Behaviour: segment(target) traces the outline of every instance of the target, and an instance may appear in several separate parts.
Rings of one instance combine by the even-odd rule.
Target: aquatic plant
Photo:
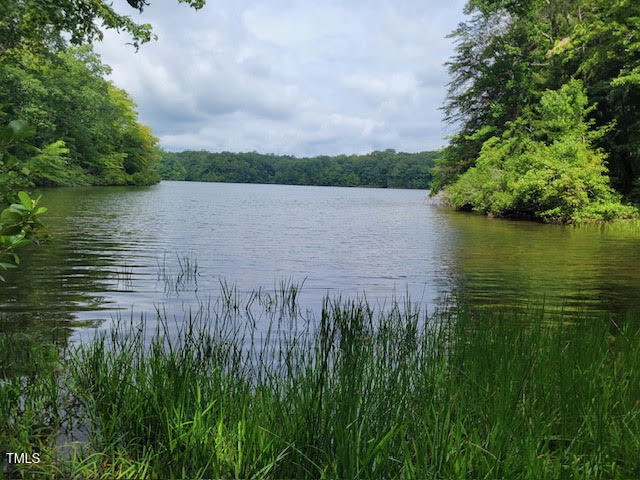
[[[32,357],[43,366],[41,374],[23,372],[0,383],[0,404],[4,415],[0,433],[10,451],[40,452],[41,463],[12,466],[14,474],[93,478],[512,478],[637,478],[640,474],[640,370],[640,327],[635,316],[616,318],[586,314],[569,316],[533,308],[523,312],[474,311],[461,306],[427,315],[406,299],[379,311],[363,300],[326,299],[318,318],[296,308],[297,293],[285,288],[272,292],[256,291],[244,296],[228,284],[220,300],[198,305],[177,322],[158,311],[157,318],[120,320],[111,331],[98,334],[93,341],[67,349],[55,363]],[[55,424],[86,432],[85,441],[61,446],[52,437]]]

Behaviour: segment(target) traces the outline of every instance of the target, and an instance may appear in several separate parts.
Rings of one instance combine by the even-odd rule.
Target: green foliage
[[[15,195],[15,193],[19,188],[30,184],[26,178],[29,172],[23,167],[15,156],[10,153],[11,148],[34,134],[34,130],[26,122],[18,120],[13,120],[7,125],[0,128],[0,202],[4,204],[10,203]]]
[[[15,157],[9,153],[9,149],[34,134],[33,130],[26,122],[14,120],[0,129],[0,204],[5,204],[17,199],[20,203],[12,203],[0,213],[0,269],[5,270],[16,267],[21,261],[15,251],[30,242],[33,235],[42,225],[38,217],[46,212],[46,208],[37,206],[39,199],[32,200],[26,192],[22,191],[18,192],[17,196],[13,193],[17,187],[29,182],[25,179],[32,173],[27,166],[21,166]],[[4,282],[4,277],[0,276],[0,280]],[[40,161],[36,158],[35,163]]]
[[[180,180],[250,183],[266,183],[310,185],[361,186],[389,188],[408,188],[425,189],[429,188],[431,177],[430,171],[438,152],[405,153],[387,150],[382,152],[378,151],[363,155],[342,155],[334,157],[323,156],[307,158],[300,158],[267,154],[222,152],[218,153],[187,151],[179,153],[163,152],[161,161],[155,169],[163,179]]]
[[[166,152],[161,152],[161,161],[154,166],[155,171],[159,174],[162,179],[169,180],[185,180],[187,176],[187,170],[182,163],[178,155]]]
[[[466,11],[473,16],[466,22],[460,23],[450,36],[456,43],[456,54],[447,64],[450,80],[447,98],[442,109],[446,121],[458,126],[459,130],[437,161],[434,170],[434,194],[456,180],[459,175],[474,165],[483,143],[490,135],[503,132],[507,123],[516,119],[522,112],[524,107],[536,99],[542,80],[533,65],[542,62],[547,41],[544,36],[540,39],[540,31],[545,29],[545,25],[532,19],[533,13],[539,9],[538,1],[530,2],[492,1],[469,1]],[[509,7],[521,11],[525,5],[529,5],[524,15],[512,15]]]
[[[90,43],[103,38],[102,28],[127,32],[131,37],[132,43],[136,48],[142,43],[148,42],[153,38],[150,24],[136,24],[129,15],[118,13],[111,2],[100,0],[59,0],[53,1],[31,0],[9,1],[0,3],[0,56],[7,50],[22,45],[33,49],[63,44],[62,33],[67,34],[72,44]],[[148,0],[127,0],[130,6],[140,11],[148,4]],[[202,8],[206,0],[178,0],[179,3],[185,3],[196,9]]]
[[[0,368],[0,372],[19,371],[0,382],[0,446],[9,451],[41,452],[40,464],[18,465],[11,476],[66,478],[285,478],[514,479],[623,479],[640,477],[640,403],[640,330],[632,315],[615,319],[585,314],[573,316],[532,309],[522,313],[458,309],[427,316],[408,303],[403,307],[394,302],[381,312],[364,301],[326,300],[319,318],[312,320],[296,306],[296,286],[271,294],[261,290],[244,298],[236,291],[228,291],[219,302],[186,315],[175,335],[172,320],[162,317],[152,323],[117,322],[113,330],[56,356],[44,346],[29,345],[18,335],[0,334],[0,347],[18,343],[25,349],[12,355],[0,348],[0,360],[23,361],[24,367]],[[82,444],[65,445],[61,427],[78,425],[88,437]]]
[[[67,155],[69,151],[61,140],[49,144],[40,149],[26,143],[29,138],[35,136],[35,130],[26,122],[19,120],[15,120],[0,129],[0,204],[7,204],[15,200],[16,190],[37,185],[51,185],[72,183],[71,173],[76,173],[69,168]]]
[[[89,47],[83,46],[56,53],[34,53],[25,49],[16,49],[4,55],[0,60],[0,103],[5,105],[5,116],[20,118],[20,139],[16,138],[4,147],[5,155],[11,157],[0,177],[5,192],[14,192],[20,188],[44,185],[48,186],[94,184],[147,184],[156,182],[158,178],[151,168],[158,156],[155,146],[157,140],[146,126],[139,124],[133,101],[125,92],[103,78],[109,70]],[[6,135],[6,128],[4,134],[0,134],[0,143]]]
[[[604,164],[605,154],[592,146],[593,141],[604,134],[604,130],[591,130],[593,122],[586,119],[590,110],[582,84],[574,80],[558,90],[545,92],[536,108],[518,121],[510,123],[506,132],[500,137],[493,137],[485,141],[475,166],[466,171],[448,191],[449,199],[457,208],[467,208],[491,215],[535,218],[546,222],[573,223],[636,216],[637,210],[620,204],[620,196],[611,189]]]
[[[635,186],[640,174],[640,84],[637,80],[640,67],[640,3],[630,0],[555,0],[551,1],[469,0],[465,11],[472,16],[450,35],[457,41],[457,52],[448,64],[451,79],[448,97],[443,109],[448,120],[458,125],[460,132],[453,137],[434,168],[434,193],[461,180],[456,193],[467,189],[471,195],[470,176],[480,176],[478,170],[463,180],[459,177],[487,156],[483,146],[490,136],[509,136],[515,122],[524,122],[543,98],[550,100],[546,90],[556,90],[575,79],[581,79],[585,89],[583,94],[598,107],[587,111],[587,118],[593,121],[593,131],[601,131],[601,136],[591,138],[593,149],[605,151],[611,184],[630,199],[640,202],[640,196]],[[555,126],[538,124],[534,128],[553,131],[573,122],[582,100],[576,99],[571,108],[559,111],[556,117],[544,116]],[[554,163],[571,149],[539,151],[539,155],[555,155],[548,162]],[[628,209],[604,208],[603,217],[628,214]],[[526,210],[537,218],[548,218],[532,203]],[[548,219],[568,219],[566,211],[557,215],[553,212]],[[584,153],[578,164],[600,164],[598,160],[587,161]],[[597,217],[581,197],[576,202]],[[544,163],[528,162],[535,168],[546,168]],[[471,206],[458,196],[456,203]],[[591,198],[602,193],[590,192]],[[575,184],[585,181],[576,177]],[[480,211],[493,211],[481,206]],[[601,200],[607,204],[617,200]],[[588,120],[581,124],[591,126]]]
[[[19,203],[14,203],[0,213],[0,268],[4,270],[11,268],[15,268],[20,262],[19,256],[15,253],[17,249],[32,242],[37,231],[43,227],[39,217],[48,210],[44,207],[39,207],[38,204],[40,197],[33,199],[24,191],[20,191],[18,194]],[[4,277],[0,276],[0,280],[4,281]]]
[[[640,67],[640,3],[632,0],[600,0],[587,2],[579,6],[582,18],[569,33],[573,47],[559,56],[565,66],[574,66],[577,77],[585,79],[590,99],[598,104],[598,109],[593,115],[599,125],[615,122],[615,127],[598,143],[610,154],[609,163],[613,185],[625,194],[629,194],[640,175],[640,85],[637,78]],[[640,202],[640,197],[629,196],[636,201]]]
[[[35,149],[37,153],[25,162],[26,174],[34,185],[43,186],[71,185],[81,183],[82,170],[76,167],[70,167],[68,155],[69,150],[66,146],[64,141],[59,140],[39,149]]]

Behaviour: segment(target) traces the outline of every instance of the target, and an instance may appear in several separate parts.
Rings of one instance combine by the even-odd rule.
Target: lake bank
[[[153,187],[49,189],[51,243],[31,251],[0,292],[0,405],[3,448],[41,454],[41,463],[11,467],[11,475],[55,477],[237,477],[532,478],[621,478],[639,475],[638,451],[640,333],[638,307],[640,240],[636,231],[619,225],[572,227],[486,218],[425,205],[420,191],[348,188],[165,182]]]

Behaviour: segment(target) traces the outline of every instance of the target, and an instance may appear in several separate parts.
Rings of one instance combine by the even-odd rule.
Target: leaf
[[[49,210],[45,207],[39,207],[35,212],[36,215],[40,215],[45,213]]]
[[[9,239],[12,236],[18,235],[22,230],[22,229],[21,225],[3,225],[1,232],[1,235],[6,236],[10,236]]]
[[[0,129],[0,144],[7,145],[12,143],[29,137],[35,134],[35,130],[27,122],[20,120],[13,120],[7,125],[1,128]]]
[[[13,248],[18,248],[23,246],[28,245],[31,243],[31,240],[22,238],[22,239],[17,240],[12,244]],[[19,258],[18,261],[15,263],[19,263]]]
[[[28,213],[29,209],[24,207],[22,204],[10,204],[12,205],[8,208],[12,211],[15,212],[22,214]]]
[[[570,37],[566,37],[562,39],[557,41],[556,41],[553,48],[547,51],[546,56],[549,58],[555,55],[562,53],[568,49],[572,48],[571,39]]]
[[[22,220],[23,216],[22,214],[13,210],[9,209],[4,209],[0,215],[0,219],[5,223],[11,224],[18,223]]]
[[[21,203],[25,208],[29,210],[32,209],[33,205],[32,201],[30,197],[26,192],[22,191],[21,190],[18,194],[18,198],[19,198]]]
[[[376,445],[371,445],[366,454],[363,464],[366,465],[370,464],[373,460],[378,454],[389,442],[395,434],[397,429],[397,425],[394,425],[379,441]]]

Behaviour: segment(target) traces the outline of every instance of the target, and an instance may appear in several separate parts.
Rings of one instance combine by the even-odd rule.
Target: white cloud
[[[463,0],[455,0],[449,3],[400,0],[396,1],[374,0],[368,2],[258,1],[210,0],[206,8],[196,12],[171,0],[157,0],[140,15],[134,13],[134,19],[151,23],[160,40],[143,46],[135,53],[124,36],[109,31],[97,49],[113,68],[112,78],[117,85],[129,91],[139,107],[140,119],[151,126],[165,148],[173,150],[196,149],[290,153],[298,155],[350,153],[389,148],[411,151],[439,148],[446,132],[439,109],[446,90],[447,75],[443,64],[452,52],[451,41],[445,38],[462,17]],[[132,12],[123,0],[115,3],[121,11]]]

